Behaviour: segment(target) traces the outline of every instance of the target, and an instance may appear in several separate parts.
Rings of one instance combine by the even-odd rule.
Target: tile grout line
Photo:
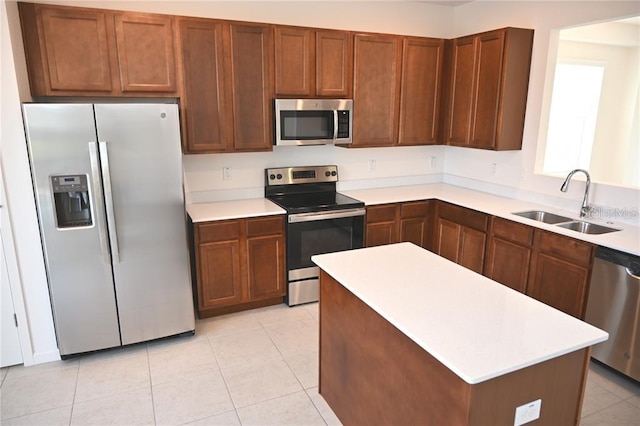
[[[215,349],[214,351],[213,344],[209,336],[207,336],[207,340],[213,357],[215,361],[221,376],[227,392],[232,403],[234,411],[238,420],[241,424],[240,416],[239,416],[235,401],[229,387],[223,370],[215,354]],[[217,414],[223,414],[222,412]]]
[[[145,345],[145,351],[147,358],[147,364],[149,376],[149,383],[151,399],[153,418],[153,424],[156,425],[157,423],[155,410],[156,410],[154,398],[153,382],[152,378],[149,353],[149,347],[148,343],[146,344]]]
[[[309,395],[306,388],[304,386],[289,363],[286,358],[269,333],[265,326],[261,323],[264,330],[268,337],[276,348],[280,354],[285,363],[300,385],[305,395],[320,417],[325,424],[325,425],[329,425],[327,421]],[[309,316],[314,320],[316,320],[307,308],[303,308]],[[290,395],[297,392],[286,394]],[[286,396],[286,395],[282,395],[279,397]],[[271,399],[276,399],[275,397]],[[319,328],[319,320],[318,323]]]

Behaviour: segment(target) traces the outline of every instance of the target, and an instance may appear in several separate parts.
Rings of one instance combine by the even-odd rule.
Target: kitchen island
[[[578,424],[588,368],[590,346],[607,339],[607,333],[410,243],[401,243],[350,251],[314,256],[313,260],[321,269],[320,320],[320,393],[344,424],[514,425],[536,417],[536,401],[540,400],[538,425],[563,425]]]

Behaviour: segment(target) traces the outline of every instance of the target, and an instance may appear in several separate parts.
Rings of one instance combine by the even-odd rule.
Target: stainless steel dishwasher
[[[610,336],[608,340],[594,346],[592,352],[592,357],[636,380],[640,379],[640,257],[603,247],[598,247],[596,251],[589,292],[588,302],[585,317],[585,321],[608,332]]]

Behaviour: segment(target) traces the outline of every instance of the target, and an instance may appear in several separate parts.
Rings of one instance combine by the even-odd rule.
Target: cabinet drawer
[[[438,216],[449,220],[453,222],[467,227],[476,229],[485,232],[487,231],[488,218],[486,214],[473,210],[443,202],[438,203]]]
[[[428,214],[429,205],[429,201],[421,201],[417,202],[409,202],[401,204],[401,219],[414,218],[426,218]]]
[[[263,235],[284,234],[284,215],[277,215],[279,216],[252,219],[248,219],[246,225],[246,233],[247,237],[251,237]]]
[[[531,245],[533,241],[533,237],[534,229],[526,225],[496,217],[493,217],[492,222],[492,236],[496,236],[508,241],[527,246]]]
[[[232,220],[230,221],[210,222],[203,224],[198,224],[196,234],[198,239],[198,243],[203,243],[217,241],[226,241],[240,238],[241,233],[240,230],[240,221],[236,220]]]
[[[536,230],[535,233],[536,246],[538,247],[539,251],[559,257],[578,265],[589,266],[592,260],[594,252],[594,245],[568,237],[550,233],[544,231]]]
[[[369,223],[395,221],[396,217],[396,204],[387,204],[383,205],[371,207],[367,207],[366,211],[367,219],[367,223]]]

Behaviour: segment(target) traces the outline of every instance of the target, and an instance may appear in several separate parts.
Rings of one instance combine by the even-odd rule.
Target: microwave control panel
[[[349,134],[350,110],[337,110],[338,119],[337,138],[340,139],[345,138],[349,138]]]

